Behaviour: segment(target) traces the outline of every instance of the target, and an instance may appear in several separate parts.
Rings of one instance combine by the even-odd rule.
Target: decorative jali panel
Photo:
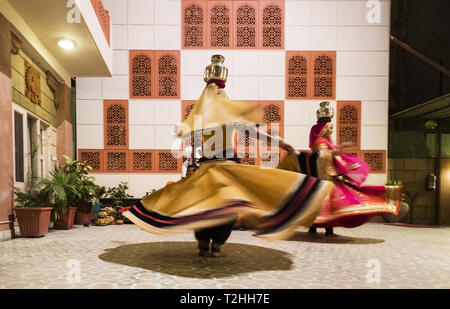
[[[130,150],[130,172],[133,173],[153,173],[155,170],[155,152],[151,150]]]
[[[336,67],[336,51],[324,51],[322,52],[311,52],[311,64],[313,72],[313,80],[311,81],[313,85],[312,99],[335,99]]]
[[[281,159],[281,155],[280,151],[265,151],[261,153],[260,154],[260,159],[259,159],[261,168],[262,167],[269,168],[277,168]]]
[[[275,123],[284,124],[284,101],[259,101],[258,103],[259,109],[259,113],[260,113],[264,123]]]
[[[130,82],[130,98],[135,99],[139,99],[152,98],[154,95],[154,69],[155,67],[153,59],[153,52],[148,50],[130,50],[129,53]]]
[[[103,167],[103,150],[95,149],[79,149],[78,152],[78,160],[86,162],[86,163],[94,169],[90,172],[92,173],[99,172],[103,172],[104,168]]]
[[[286,51],[286,98],[291,99],[308,99],[311,94],[309,81],[312,74],[310,66],[310,52]]]
[[[217,48],[233,48],[232,39],[232,5],[232,1],[207,1],[207,8],[208,9],[207,16],[207,46],[212,49]]]
[[[386,151],[384,150],[362,150],[361,153],[362,153],[362,157],[366,163],[368,163],[370,170],[371,173],[385,173],[386,171]]]
[[[267,49],[284,49],[284,18],[285,14],[284,9],[284,0],[260,0],[259,3],[259,8],[261,25],[260,30],[261,33],[260,38],[260,48]]]
[[[155,51],[155,58],[157,65],[157,81],[155,98],[165,99],[163,98],[172,99],[178,99],[180,96],[180,51]]]
[[[183,100],[182,103],[182,109],[181,113],[182,117],[181,121],[183,121],[188,117],[196,102],[195,100]]]
[[[105,169],[104,171],[108,173],[127,173],[130,171],[129,166],[129,151],[127,150],[105,150],[104,153],[104,165]]]
[[[105,100],[104,103],[104,149],[128,149],[128,101],[122,100],[121,101]]]
[[[182,154],[181,152],[177,152],[175,156],[174,155],[171,150],[157,150],[155,151],[156,159],[156,168],[155,172],[158,173],[181,173],[182,159]]]
[[[206,40],[206,19],[207,21],[206,12],[207,12],[206,1],[202,0],[198,1],[186,0],[182,0],[182,45],[183,49],[203,49],[207,47]]]
[[[336,122],[337,120],[337,144],[341,145],[345,143],[351,143],[355,149],[360,149],[361,118],[361,101],[337,101]]]
[[[239,49],[251,49],[259,47],[258,40],[258,26],[259,22],[258,5],[258,1],[233,1],[233,21],[234,29],[233,33],[234,41],[234,48]]]

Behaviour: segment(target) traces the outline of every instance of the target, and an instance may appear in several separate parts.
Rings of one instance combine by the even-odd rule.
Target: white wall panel
[[[113,25],[112,28],[112,37],[113,37],[112,41],[112,45],[113,49],[124,49],[124,50],[128,49],[128,26],[126,25]]]
[[[155,144],[155,130],[154,126],[148,125],[129,125],[129,149],[153,149]]]
[[[129,49],[142,50],[146,50],[154,49],[154,26],[140,25],[128,25],[128,43]]]
[[[158,0],[154,2],[155,18],[155,25],[181,25],[181,0]]]
[[[286,50],[311,50],[311,26],[286,26],[285,33],[285,39],[286,37],[285,46]]]
[[[234,76],[232,87],[233,89],[233,98],[241,100],[258,100],[258,79],[252,76]]]
[[[251,75],[256,76],[258,73],[258,51],[233,51],[233,71],[229,71],[229,74],[234,75]],[[225,62],[224,65],[228,65]]]
[[[150,125],[155,123],[155,112],[154,101],[150,100],[129,100],[129,124],[146,124]]]
[[[387,149],[387,131],[388,131],[386,126],[362,126],[361,131],[361,150],[380,150]]]
[[[259,86],[259,100],[285,100],[285,78],[282,76],[262,76],[258,78]]]
[[[154,0],[128,0],[128,20],[129,24],[148,25],[154,25]],[[159,1],[161,0],[156,0]]]
[[[77,149],[104,149],[103,136],[103,125],[77,125]]]
[[[128,100],[129,96],[129,76],[117,75],[119,76],[115,76],[108,78],[103,78],[103,99],[118,100]]]
[[[155,124],[160,125],[173,125],[179,123],[181,120],[181,101],[158,100],[154,102],[155,110]]]
[[[388,126],[388,101],[363,101],[361,107],[361,125],[375,125]]]
[[[211,63],[210,60],[206,62],[206,51],[202,50],[181,50],[181,75],[194,75],[203,76],[205,67]],[[229,61],[228,59],[225,59],[225,63]]]
[[[181,50],[181,26],[154,26],[154,32],[155,40],[154,49],[159,50]]]
[[[325,50],[329,50],[333,51],[337,49],[337,27],[311,27],[311,37],[310,41],[311,47],[310,45],[311,50],[315,50],[320,51]]]
[[[265,51],[263,50],[258,52],[258,66],[259,70],[258,75],[269,75],[284,76],[285,72],[285,51]]]
[[[103,4],[105,8],[109,12],[111,19],[112,24],[116,25],[119,24],[127,24],[128,22],[128,0],[102,0]]]
[[[94,124],[103,125],[103,100],[77,100],[76,113],[77,124]]]
[[[113,53],[113,74],[116,75],[129,75],[129,54],[128,50],[114,50]]]
[[[311,1],[311,25],[336,25],[337,21],[337,10],[336,1]]]
[[[289,0],[285,2],[285,23],[287,26],[310,25],[311,23],[311,1],[289,1]]]
[[[77,99],[102,99],[102,79],[100,78],[77,78],[76,81]]]

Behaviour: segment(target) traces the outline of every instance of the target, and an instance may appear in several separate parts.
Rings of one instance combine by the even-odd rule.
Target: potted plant
[[[51,202],[53,206],[53,210],[51,214],[51,220],[53,221],[55,229],[72,229],[76,210],[76,207],[71,206],[79,197],[79,193],[76,186],[77,182],[76,175],[66,173],[60,169],[58,169],[50,173],[50,178],[40,179],[39,184],[43,186],[42,193],[47,200]]]
[[[92,172],[92,167],[85,162],[74,160],[68,156],[64,155],[66,161],[65,165],[61,166],[61,170],[65,173],[74,175],[76,179],[76,186],[79,193],[78,198],[75,204],[77,206],[77,210],[75,220],[75,224],[82,224],[88,227],[92,219],[92,214],[93,206],[105,192],[105,187],[99,186],[94,183],[94,177],[88,175],[91,170]]]
[[[122,182],[116,187],[108,188],[108,189],[105,194],[105,197],[111,199],[112,201],[112,207],[107,207],[102,209],[105,210],[115,219],[119,219],[119,222],[123,222],[125,221],[123,217],[122,217],[120,213],[118,215],[118,210],[122,209],[124,201],[129,198],[130,198],[134,197],[127,193],[128,187],[128,186],[127,182]]]
[[[29,188],[23,191],[18,188],[14,188],[16,206],[14,209],[19,226],[21,237],[41,237],[47,234],[50,221],[51,212],[53,209],[46,200],[44,194],[37,188],[35,183],[30,185]]]

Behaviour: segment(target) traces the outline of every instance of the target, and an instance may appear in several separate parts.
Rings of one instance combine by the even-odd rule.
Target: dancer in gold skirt
[[[212,249],[218,252],[231,231],[231,225],[239,218],[247,228],[254,230],[258,236],[271,240],[288,238],[300,227],[309,228],[319,213],[324,202],[334,187],[332,183],[299,173],[278,169],[268,169],[257,166],[238,164],[235,159],[234,148],[234,139],[237,124],[250,126],[261,122],[255,105],[249,102],[230,100],[224,90],[228,69],[223,66],[224,56],[212,55],[212,64],[205,69],[206,87],[187,118],[178,128],[178,135],[182,138],[198,138],[203,149],[199,168],[190,175],[153,193],[123,213],[123,215],[148,232],[157,233],[196,231],[227,226],[229,231],[220,234],[221,241],[213,242]],[[290,151],[294,150],[281,139],[269,136],[263,132],[259,132],[259,136],[271,139],[272,145],[277,142],[281,148]],[[200,256],[209,249],[209,242],[201,244],[199,239]]]

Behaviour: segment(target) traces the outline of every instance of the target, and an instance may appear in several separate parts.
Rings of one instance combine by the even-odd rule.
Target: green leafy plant
[[[389,180],[386,184],[386,186],[403,186],[403,185],[402,181],[396,180]]]
[[[66,213],[68,204],[71,204],[80,198],[80,193],[77,189],[77,178],[75,174],[67,174],[60,169],[54,171],[50,173],[50,178],[44,178],[39,180],[38,184],[42,186],[42,193],[45,198],[53,205],[53,209],[51,217],[52,221],[57,220],[61,215]]]
[[[95,177],[89,176],[89,172],[93,170],[87,163],[83,161],[75,160],[65,155],[62,156],[66,159],[66,163],[59,168],[65,173],[74,175],[76,178],[76,186],[79,193],[79,197],[75,204],[78,205],[82,202],[87,201],[93,204],[99,201],[99,198],[106,192],[105,187],[97,186],[94,181]]]
[[[133,197],[127,193],[128,187],[128,186],[127,182],[122,182],[116,187],[110,187],[106,192],[105,196],[113,200],[113,205],[116,207],[121,206],[122,203],[127,199]]]

